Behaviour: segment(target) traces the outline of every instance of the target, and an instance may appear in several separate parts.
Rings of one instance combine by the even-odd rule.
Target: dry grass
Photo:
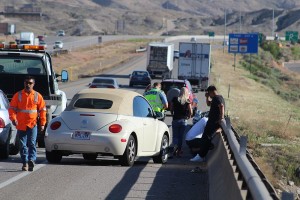
[[[240,135],[247,135],[249,140],[249,148],[259,165],[273,185],[277,186],[280,178],[285,177],[288,179],[293,176],[293,171],[287,169],[289,164],[292,166],[299,165],[300,159],[299,155],[300,150],[299,146],[300,126],[300,108],[284,100],[277,95],[269,88],[247,77],[250,73],[239,67],[233,68],[234,59],[232,55],[224,53],[220,50],[213,51],[214,60],[214,64],[212,69],[213,85],[214,83],[225,98],[227,112],[231,119],[233,126]],[[287,144],[287,146],[283,146],[279,148],[270,147],[266,148],[261,146],[262,143],[274,143]],[[241,58],[237,57],[237,63]]]
[[[53,58],[53,62],[55,67],[55,71],[59,72],[63,69],[68,70],[70,74],[70,80],[74,81],[83,76],[99,74],[104,70],[118,65],[132,58],[137,57],[142,55],[134,52],[140,46],[145,46],[149,41],[145,40],[137,42],[123,41],[116,41],[103,44],[84,49],[76,50],[64,55],[59,55]]]

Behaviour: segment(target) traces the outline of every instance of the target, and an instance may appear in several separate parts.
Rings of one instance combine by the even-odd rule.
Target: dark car
[[[151,78],[148,72],[146,71],[133,71],[132,74],[128,75],[130,76],[129,86],[132,87],[134,85],[147,85],[151,84]]]
[[[165,93],[167,96],[168,97],[168,91],[173,88],[178,88],[179,90],[183,87],[186,87],[189,91],[189,98],[192,103],[195,96],[193,92],[197,92],[195,90],[193,91],[192,87],[189,81],[188,80],[172,79],[166,79],[161,82],[161,88]],[[172,100],[168,98],[168,102]]]
[[[0,90],[0,159],[5,159],[9,157],[9,155],[14,155],[18,154],[19,150],[19,142],[16,128],[12,123],[9,118],[8,107],[9,109],[9,102],[6,96],[3,92],[4,91]]]

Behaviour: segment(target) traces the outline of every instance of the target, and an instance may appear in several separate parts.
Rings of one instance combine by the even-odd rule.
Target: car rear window
[[[79,108],[96,109],[110,109],[112,107],[113,103],[111,100],[102,99],[88,98],[81,98],[76,101],[74,105],[75,108]]]
[[[113,84],[115,82],[113,80],[107,79],[95,79],[94,78],[93,83],[109,84]]]
[[[148,76],[148,73],[146,72],[134,72],[133,75],[136,76]]]
[[[186,85],[182,82],[183,83],[177,82],[162,82],[161,84],[161,88],[166,94],[170,89],[174,88],[178,88],[179,90]]]

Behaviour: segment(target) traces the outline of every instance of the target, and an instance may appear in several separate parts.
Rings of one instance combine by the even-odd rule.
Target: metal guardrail
[[[232,131],[231,123],[229,118],[226,118],[226,124],[224,120],[221,124],[222,129],[225,134],[237,165],[239,169],[243,176],[244,181],[245,181],[253,199],[258,200],[266,200],[279,199],[276,194],[275,191],[272,191],[268,190],[260,175],[257,172],[249,160],[247,156],[247,152],[246,148],[247,144],[247,138],[245,137],[240,137],[238,142],[236,133]]]

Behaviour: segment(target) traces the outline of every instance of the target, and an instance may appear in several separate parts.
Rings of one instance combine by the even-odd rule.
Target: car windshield
[[[186,85],[182,82],[162,82],[161,84],[161,88],[166,94],[170,89],[174,88],[176,88],[180,89]]]
[[[114,84],[114,80],[110,79],[94,79],[92,83],[95,84]]]
[[[148,73],[143,71],[135,71],[134,73],[133,71],[133,76],[148,76]]]
[[[6,57],[0,57],[0,66],[3,66],[3,69],[0,73],[19,74],[45,75],[46,73],[43,65],[43,61],[42,60],[38,58],[28,57],[17,57],[19,58],[14,57],[10,57],[4,56]]]
[[[75,108],[79,108],[96,109],[110,109],[112,107],[113,103],[111,100],[102,99],[90,98],[81,98],[76,101],[74,105]]]
[[[55,42],[55,44],[61,44],[63,42]]]

